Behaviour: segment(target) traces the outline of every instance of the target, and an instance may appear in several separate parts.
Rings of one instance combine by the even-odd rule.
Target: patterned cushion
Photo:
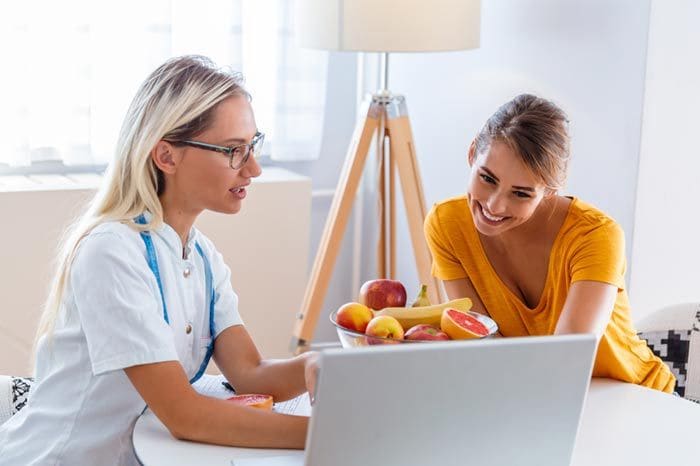
[[[26,406],[29,394],[29,391],[33,383],[33,379],[29,378],[13,377],[12,381],[13,399],[13,414],[14,414]]]
[[[666,307],[657,311],[638,323],[639,336],[645,340],[654,353],[666,363],[677,379],[675,390],[679,395],[696,402],[700,402],[700,303],[688,303]]]
[[[0,425],[13,415],[26,406],[30,388],[33,383],[33,379],[29,378],[17,377],[0,376]]]

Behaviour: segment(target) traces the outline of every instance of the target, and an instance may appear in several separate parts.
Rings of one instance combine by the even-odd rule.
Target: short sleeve
[[[111,232],[101,232],[89,235],[80,244],[70,270],[69,284],[86,339],[92,370],[95,375],[136,365],[175,360],[179,360],[173,339],[172,331],[164,319],[156,282],[141,250],[131,241]]]
[[[243,321],[238,310],[238,297],[233,288],[231,282],[231,273],[230,269],[225,263],[222,254],[217,251],[213,246],[210,250],[211,263],[215,286],[216,299],[215,300],[215,313],[214,317],[215,327],[215,339],[224,329],[237,325],[242,325]]]
[[[616,286],[620,289],[625,289],[624,275],[626,266],[624,233],[621,227],[613,221],[606,221],[582,233],[573,251],[570,264],[571,282],[587,280],[608,283]]]
[[[424,233],[432,258],[432,264],[431,271],[432,275],[442,280],[451,280],[455,279],[466,278],[467,274],[455,253],[445,233],[439,217],[438,207],[436,204],[428,214],[424,223]]]

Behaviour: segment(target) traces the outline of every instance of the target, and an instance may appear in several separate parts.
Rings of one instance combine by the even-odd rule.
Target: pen
[[[235,391],[234,387],[230,385],[227,381],[223,381],[222,384],[225,388],[235,393]]]

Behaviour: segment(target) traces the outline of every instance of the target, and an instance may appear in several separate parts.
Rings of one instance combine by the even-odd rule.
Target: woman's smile
[[[250,183],[247,184],[242,186],[240,186],[229,189],[229,192],[233,194],[236,198],[241,200],[245,198],[247,194],[247,192],[246,188]]]
[[[479,201],[475,201],[477,206],[477,210],[480,215],[480,220],[488,225],[493,226],[498,226],[502,225],[502,224],[511,217],[505,216],[499,216],[491,214]]]

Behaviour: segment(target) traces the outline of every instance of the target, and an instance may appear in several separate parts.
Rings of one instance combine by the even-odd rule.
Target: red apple
[[[396,318],[389,316],[376,316],[368,324],[365,332],[367,336],[367,344],[374,344],[391,343],[372,337],[378,337],[397,340],[402,340],[404,336],[403,328]]]
[[[380,310],[389,307],[404,307],[407,299],[405,288],[401,282],[397,280],[383,279],[376,279],[365,282],[361,287],[358,301],[375,310]]]
[[[343,305],[339,308],[336,314],[336,323],[342,327],[359,333],[364,333],[368,324],[374,316],[372,310],[363,304],[352,302]]]
[[[405,340],[448,340],[450,339],[449,335],[434,326],[427,324],[417,324],[405,332]]]

